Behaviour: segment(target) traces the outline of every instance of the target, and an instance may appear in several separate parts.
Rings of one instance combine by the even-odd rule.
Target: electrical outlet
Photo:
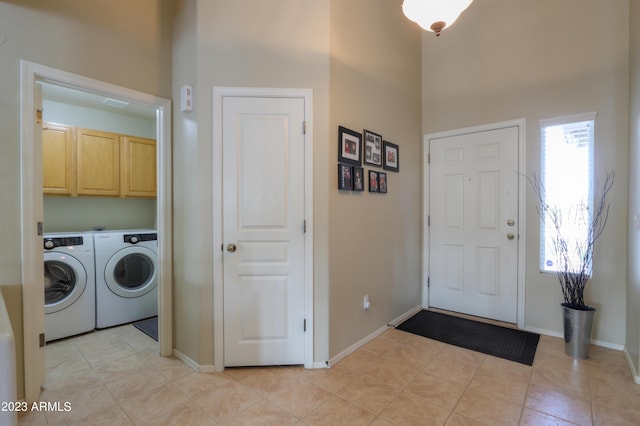
[[[371,306],[370,300],[368,294],[364,296],[363,302],[363,306],[364,310],[369,310]]]

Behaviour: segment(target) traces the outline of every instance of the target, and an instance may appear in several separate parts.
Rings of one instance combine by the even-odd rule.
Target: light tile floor
[[[393,329],[387,331],[329,369],[308,370],[298,367],[238,368],[210,374],[196,373],[178,359],[159,357],[156,343],[129,324],[53,343],[47,346],[48,383],[41,397],[42,401],[70,403],[70,412],[30,412],[19,417],[20,425],[287,425],[518,425],[640,425],[640,386],[635,384],[622,352],[592,346],[589,360],[578,361],[566,356],[561,339],[542,336],[532,367],[462,349]]]

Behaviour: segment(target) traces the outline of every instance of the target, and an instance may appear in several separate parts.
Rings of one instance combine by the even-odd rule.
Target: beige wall
[[[213,283],[215,271],[213,244],[213,212],[212,91],[215,86],[227,86],[293,88],[313,88],[314,150],[314,230],[315,332],[314,359],[326,361],[328,354],[327,283],[328,182],[331,178],[328,171],[329,25],[329,1],[299,0],[273,0],[257,2],[249,0],[185,0],[177,2],[174,38],[174,98],[178,100],[180,87],[187,83],[194,86],[194,110],[189,113],[174,112],[174,184],[176,189],[174,198],[175,348],[201,365],[213,365]]]
[[[20,147],[19,60],[23,59],[159,96],[171,97],[171,35],[170,18],[172,5],[170,1],[154,0],[143,0],[132,2],[125,0],[96,0],[89,2],[78,0],[32,0],[28,2],[20,1],[5,1],[0,3],[0,40],[5,40],[0,46],[0,139],[0,196],[2,203],[0,231],[0,283],[17,339],[19,395],[24,395],[22,359],[22,321],[20,237],[21,224],[20,199]]]
[[[122,229],[151,229],[156,227],[156,198],[78,197],[45,196],[43,200],[44,220],[44,233],[90,231],[96,226],[101,226],[107,230]]]
[[[314,152],[314,362],[323,362],[420,303],[420,65],[420,32],[400,17],[400,2],[307,0],[235,1],[186,0],[177,2],[174,35],[174,96],[177,100],[182,84],[194,85],[196,103],[191,113],[174,112],[174,184],[177,189],[174,201],[175,239],[175,348],[203,366],[214,363],[213,282],[216,276],[212,236],[214,174],[212,168],[212,88],[218,86],[313,88]],[[367,125],[401,146],[401,173],[390,176],[388,196],[337,193],[337,125],[348,125],[360,130]],[[360,299],[366,292],[371,296],[374,308],[364,316]]]
[[[331,5],[331,86],[329,140],[330,154],[326,172],[329,181],[330,225],[329,229],[330,289],[329,313],[330,321],[330,352],[332,357],[421,303],[421,142],[420,111],[420,54],[421,30],[402,16],[400,1],[375,0],[332,0]],[[339,124],[361,133],[365,128],[382,135],[384,139],[399,145],[400,173],[388,172],[388,194],[368,193],[368,183],[364,192],[337,191],[338,128]],[[371,310],[363,311],[363,296],[370,295]],[[365,177],[369,170],[383,170],[365,165]]]
[[[431,32],[423,35],[423,101],[422,118],[423,132],[428,133],[520,118],[526,118],[526,173],[540,172],[540,119],[594,111],[598,113],[595,130],[595,171],[600,178],[606,168],[617,172],[609,224],[595,252],[593,281],[588,287],[586,301],[598,308],[593,333],[593,339],[621,346],[625,341],[627,263],[628,129],[628,66],[629,44],[628,0],[601,1],[597,0],[530,0],[515,2],[508,0],[475,1],[455,24],[437,39]],[[539,226],[534,197],[528,193],[526,216],[526,328],[562,333],[560,304],[561,295],[556,276],[538,273]]]
[[[631,99],[630,106],[630,151],[629,160],[630,164],[629,189],[629,280],[627,295],[626,342],[626,349],[635,368],[637,376],[640,369],[640,313],[638,308],[640,304],[640,262],[636,259],[640,259],[640,232],[638,226],[640,218],[640,71],[640,4],[636,1],[631,1],[630,20],[630,95]]]

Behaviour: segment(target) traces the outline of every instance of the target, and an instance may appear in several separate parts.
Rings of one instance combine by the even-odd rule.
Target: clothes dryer
[[[95,279],[93,238],[92,234],[84,233],[49,233],[44,235],[44,275],[45,287],[44,291],[45,309],[45,340],[50,341],[88,332],[94,330],[96,322],[95,313]]]
[[[157,269],[157,230],[121,230],[121,231],[94,232],[95,267],[96,271],[96,328],[104,328],[136,321],[158,315]]]

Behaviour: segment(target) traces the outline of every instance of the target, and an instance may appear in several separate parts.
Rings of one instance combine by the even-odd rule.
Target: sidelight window
[[[582,220],[577,215],[586,208],[589,215],[593,210],[593,154],[595,113],[539,121],[541,130],[541,182],[544,189],[543,193],[544,203],[555,209],[562,218],[561,231],[570,248],[585,240],[588,232],[588,221]],[[554,241],[555,230],[552,222],[541,220],[540,263],[540,271],[557,272],[557,261],[555,256]],[[575,264],[579,263],[577,250],[569,250],[569,254],[577,257],[570,262]],[[591,273],[591,264],[587,270]]]

